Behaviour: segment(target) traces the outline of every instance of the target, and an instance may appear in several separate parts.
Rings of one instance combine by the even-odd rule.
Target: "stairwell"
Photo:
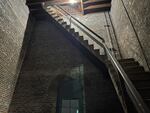
[[[136,62],[133,58],[128,58],[130,59],[118,59],[119,64],[121,65],[125,72],[126,73],[140,95],[148,107],[149,109],[150,107],[150,72],[145,71],[144,67],[139,64],[137,60]],[[110,75],[112,75],[115,79],[116,72],[114,68],[110,62],[106,57],[106,56],[101,54],[101,50],[99,49],[93,49],[94,45],[89,45],[88,41],[90,40],[84,40],[83,36],[80,36],[78,32],[75,32],[75,29],[73,28],[65,22],[64,21],[62,17],[57,15],[58,12],[56,11],[52,8],[53,9],[48,10],[49,13],[55,21],[73,36],[75,36],[73,37],[97,58],[101,61],[104,61],[107,65]],[[128,91],[128,87],[124,86],[123,91],[125,93],[126,107],[123,109],[127,109],[125,111],[129,112],[133,112],[135,113],[137,112],[134,107],[127,93]]]
[[[47,9],[47,11],[51,19],[50,20],[54,23],[52,24],[58,27],[55,27],[68,34],[68,38],[71,38],[68,40],[73,40],[78,46],[82,47],[82,52],[84,53],[93,59],[97,62],[102,62],[106,65],[113,83],[114,87],[111,86],[113,85],[107,85],[113,89],[115,86],[115,88],[117,93],[120,100],[121,104],[117,102],[117,100],[115,96],[116,93],[113,92],[113,90],[112,91],[114,95],[112,100],[115,99],[114,103],[114,107],[112,104],[112,107],[108,106],[111,108],[115,108],[114,112],[110,110],[107,111],[105,107],[106,112],[104,111],[102,112],[106,113],[110,113],[115,112],[113,113],[119,112],[123,112],[122,109],[123,107],[125,113],[137,113],[136,108],[138,105],[135,108],[132,102],[133,101],[130,96],[129,94],[130,92],[129,86],[125,84],[124,78],[118,79],[122,82],[119,82],[117,77],[121,75],[122,74],[120,70],[116,71],[117,67],[113,66],[118,64],[113,64],[111,60],[104,54],[105,50],[98,49],[94,49],[94,45],[93,44],[89,44],[89,40],[87,38],[85,41],[84,36],[79,35],[79,32],[75,32],[77,31],[69,25],[64,20],[55,8],[49,8],[51,9]],[[144,102],[144,107],[146,104],[146,108],[150,108],[150,72],[146,72],[142,66],[136,61],[132,58],[128,58],[130,59],[119,59],[117,60],[126,74],[133,84],[140,95],[140,96]],[[32,8],[32,12],[35,17],[38,17],[39,20],[43,19],[43,17],[45,18],[45,14],[48,15],[45,11],[37,9],[33,10]],[[87,87],[90,83],[95,85],[92,86],[98,86],[101,81],[99,80],[96,81],[94,76],[90,77],[87,77],[87,79],[85,79],[85,84],[87,84]],[[50,96],[50,100],[53,101],[47,104],[54,105],[54,109],[56,107],[55,105],[56,101],[56,97],[52,98]],[[118,86],[118,81],[121,86],[122,92],[124,97],[120,97],[120,89],[118,89],[117,84]],[[94,92],[98,93],[97,97],[101,95],[99,91],[96,91],[103,87],[101,87],[94,90]],[[149,113],[147,109],[143,109],[144,110],[140,112],[142,113]],[[103,41],[100,43],[95,39],[93,37],[93,40],[99,44],[104,43],[103,42]],[[89,109],[88,113],[92,112],[93,109]],[[97,82],[95,83],[90,81],[90,79],[91,79]],[[89,95],[88,98],[91,96],[89,91],[87,95]],[[97,112],[95,111],[97,113],[102,109],[97,109]],[[49,111],[50,110],[45,110],[45,112]],[[141,103],[137,103],[140,105],[141,107]],[[92,107],[92,104],[88,105]],[[49,19],[45,19],[48,21],[49,21]],[[101,106],[102,105],[98,103],[98,105],[100,105]],[[122,108],[120,106],[122,103]],[[104,65],[100,69],[104,69],[102,68]],[[95,102],[97,101],[93,101],[93,103]],[[72,55],[74,55],[73,52]],[[90,99],[89,100],[86,101],[90,101]],[[107,83],[110,84],[112,83]],[[109,104],[110,105],[113,103]]]
[[[74,38],[77,36],[79,37],[79,34],[74,32],[74,30],[69,28],[71,27],[65,23],[56,15],[50,14],[55,16],[56,20],[46,12],[40,8],[39,10],[34,10],[30,11],[36,20],[31,37],[30,43],[23,64],[18,80],[12,101],[10,106],[9,113],[59,113],[61,113],[57,111],[59,106],[58,99],[59,98],[58,87],[60,84],[60,82],[69,78],[74,82],[74,77],[71,76],[70,73],[75,73],[71,70],[75,70],[83,65],[83,69],[81,72],[75,71],[77,73],[83,74],[84,80],[84,86],[82,86],[82,89],[75,91],[76,87],[71,87],[76,97],[78,93],[81,93],[83,97],[82,101],[86,102],[81,102],[82,106],[87,106],[84,108],[80,109],[79,112],[83,112],[83,109],[88,113],[94,112],[96,113],[100,112],[106,113],[110,113],[115,112],[113,113],[123,112],[118,98],[114,88],[107,71],[108,71],[104,63],[98,61],[97,57],[99,56],[99,51],[93,49],[93,46],[89,47],[87,41],[81,43]],[[107,105],[112,106],[107,110]],[[62,23],[62,25],[58,24],[58,21]],[[82,36],[80,41],[83,41]],[[78,92],[82,90],[83,92]],[[93,54],[90,53],[93,51]],[[84,47],[87,46],[87,48]]]

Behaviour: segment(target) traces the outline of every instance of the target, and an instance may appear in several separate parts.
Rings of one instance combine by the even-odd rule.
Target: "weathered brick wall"
[[[75,38],[71,36],[66,32],[62,32],[64,31],[58,27],[55,23],[51,22],[51,19],[46,18],[42,20],[36,21],[31,38],[28,50],[24,61],[22,67],[18,80],[15,91],[9,111],[9,113],[56,113],[56,107],[57,94],[62,96],[60,92],[58,92],[59,87],[58,86],[63,80],[67,81],[72,84],[71,80],[72,81],[76,80],[76,77],[84,78],[85,82],[85,99],[87,107],[86,113],[94,112],[95,113],[100,111],[104,113],[110,113],[110,111],[116,113],[122,113],[118,110],[120,110],[119,102],[116,95],[110,80],[104,78],[108,75],[103,75],[103,71],[94,64],[91,59],[85,56],[90,54],[83,54],[83,48],[76,43],[76,40],[70,40]],[[64,90],[63,95],[69,99],[78,99],[80,96],[82,88],[78,89],[81,84],[79,78],[76,87],[68,86],[73,90],[69,91]],[[106,105],[107,106],[112,106],[111,108],[107,109]],[[72,98],[70,96],[72,93]]]
[[[28,10],[26,6],[25,5],[25,0],[0,0],[0,113],[7,113],[7,112],[11,99],[14,89],[15,84],[17,79],[17,66],[21,49],[24,36],[24,32],[25,32],[28,15]]]
[[[145,1],[139,0],[112,0],[112,3],[111,14],[114,25],[116,31],[117,37],[121,51],[122,54],[124,58],[132,57],[139,61],[143,65],[147,68],[147,66],[146,59],[150,67],[150,42],[150,36],[149,32],[150,28],[150,1],[148,0],[143,0]],[[125,7],[124,9],[123,4],[123,2]],[[127,9],[127,13],[126,11]]]

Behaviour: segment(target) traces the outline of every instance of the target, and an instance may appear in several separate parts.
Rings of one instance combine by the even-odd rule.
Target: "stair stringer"
[[[49,13],[53,19],[53,20],[59,27],[61,29],[66,32],[66,31],[77,41],[85,48],[87,49],[85,50],[88,50],[91,54],[92,52],[92,56],[93,55],[102,62],[105,63],[106,57],[107,59],[106,55],[100,55],[100,50],[98,49],[94,49],[94,45],[93,44],[89,44],[88,40],[84,40],[84,37],[79,35],[79,32],[75,32],[75,29],[74,28],[70,28],[72,27],[66,23],[63,19],[64,18],[62,18],[55,13],[51,11]]]

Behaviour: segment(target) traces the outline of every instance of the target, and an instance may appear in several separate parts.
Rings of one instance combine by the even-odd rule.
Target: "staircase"
[[[130,79],[133,83],[136,89],[137,89],[144,100],[145,102],[148,106],[150,109],[150,72],[146,72],[143,67],[144,66],[140,66],[140,64],[136,61],[133,59],[123,59],[118,61],[120,62],[120,63]]]
[[[62,18],[55,13],[56,12],[50,11],[49,12],[49,13],[55,20],[57,22],[68,32],[73,36],[74,36],[75,39],[79,42],[81,42],[79,43],[83,46],[89,51],[96,57],[102,60],[102,61],[105,60],[105,56],[104,55],[100,55],[100,50],[98,49],[94,49],[94,45],[89,45],[88,40],[84,40],[84,37],[79,35],[79,32],[76,32],[74,28],[71,28],[71,26],[67,24],[68,23],[64,21],[63,18]]]
[[[150,108],[150,72],[146,72],[143,67],[144,66],[140,66],[140,64],[132,58],[128,58],[130,59],[122,59],[118,60],[118,61],[123,68],[127,74],[129,78],[132,82],[135,87],[149,108]],[[112,79],[116,76],[118,76],[111,63],[108,61],[107,63],[110,75],[111,75]],[[133,106],[131,102],[128,101],[130,101],[129,98],[125,97],[126,99],[126,103],[128,104],[127,106],[128,112],[132,112],[134,111],[136,113],[136,110],[132,108],[134,107]],[[125,91],[127,88],[126,89],[122,89],[124,90],[125,94],[126,97],[127,95],[127,91]]]
[[[150,72],[146,72],[142,66],[136,61],[132,58],[124,59],[118,59],[118,60],[113,56],[105,43],[106,42],[89,28],[76,19],[59,7],[58,6],[56,7],[52,7],[48,9],[46,9],[48,13],[51,17],[53,22],[61,29],[66,32],[67,32],[75,38],[72,39],[77,42],[93,55],[94,57],[98,59],[98,61],[105,63],[108,69],[111,78],[119,98],[125,113],[150,113]],[[71,25],[73,22],[72,20],[76,21],[79,24],[89,31],[90,33],[86,32],[85,30],[81,29],[85,34],[89,35],[90,38],[102,48],[103,49],[96,49],[94,48],[94,44],[89,44],[89,39],[84,39],[84,36],[81,36]],[[92,3],[94,6],[96,1],[92,2],[87,1],[84,3],[85,7],[89,7]],[[68,25],[66,21],[64,21],[63,16],[69,16],[69,18],[70,24],[69,23]],[[94,35],[99,38],[101,42],[96,39],[91,35],[89,34],[91,33]],[[37,9],[36,12],[40,12]]]
[[[83,0],[83,13],[86,14],[94,12],[105,11],[106,11],[110,10],[111,4],[111,0]]]
[[[144,110],[138,109],[138,105],[142,106],[140,104],[136,105],[138,103],[133,99],[132,98],[132,93],[130,96],[131,91],[130,90],[124,81],[124,80],[120,79],[124,82],[120,85],[124,84],[124,87],[122,87],[121,86],[124,98],[124,100],[121,96],[120,100],[124,109],[124,111],[128,113],[128,112],[137,113],[137,111],[141,113],[149,113],[150,103],[150,72],[146,72],[142,66],[140,66],[140,64],[132,58],[128,58],[130,59],[119,59],[118,62],[121,67],[127,75],[127,77],[131,80],[131,84],[133,84],[133,86],[138,93],[139,98],[142,97],[141,101],[144,107]],[[69,33],[83,46],[89,51],[97,58],[101,61],[106,63],[107,66],[113,82],[117,92],[120,92],[116,81],[119,81],[114,79],[116,75],[117,76],[120,76],[121,72],[119,74],[119,71],[114,68],[113,63],[109,60],[108,60],[106,56],[102,54],[101,53],[100,49],[94,49],[94,45],[88,43],[89,40],[84,40],[84,37],[79,35],[79,32],[75,32],[75,29],[68,25],[58,13],[55,9],[51,9],[47,11],[52,17],[56,23],[58,23],[63,29]],[[90,4],[94,5],[96,3],[87,1],[84,3],[85,7],[91,6],[90,5]],[[118,96],[120,96],[120,93],[118,93]],[[97,43],[99,43],[98,41]],[[134,106],[133,105],[134,102]],[[135,106],[135,108],[133,107]],[[124,106],[125,105],[127,106]]]

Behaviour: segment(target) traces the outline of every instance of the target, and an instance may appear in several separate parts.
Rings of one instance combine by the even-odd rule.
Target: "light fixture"
[[[75,0],[69,0],[69,3],[74,4],[78,2]]]

